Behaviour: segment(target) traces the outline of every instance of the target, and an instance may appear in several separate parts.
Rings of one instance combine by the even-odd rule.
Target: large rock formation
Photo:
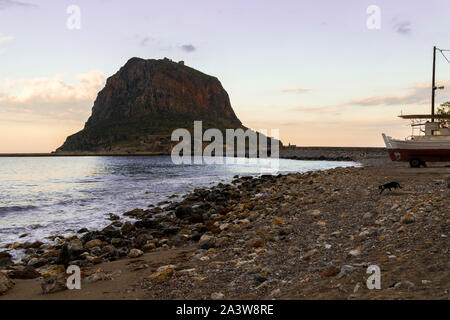
[[[82,131],[68,137],[64,144],[56,152],[93,151],[97,152],[124,151],[167,151],[170,147],[170,135],[175,128],[186,128],[191,131],[193,127],[194,120],[203,120],[203,130],[210,128],[227,129],[244,128],[232,109],[228,95],[217,78],[208,75],[184,65],[184,63],[177,63],[165,58],[160,60],[132,58],[115,74],[107,79],[106,85],[99,93],[94,103],[91,115]]]

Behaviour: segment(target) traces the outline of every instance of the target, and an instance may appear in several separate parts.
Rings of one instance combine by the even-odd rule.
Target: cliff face
[[[203,129],[216,128],[223,130],[227,128],[244,128],[231,107],[228,95],[217,78],[202,73],[183,64],[173,62],[169,59],[155,60],[146,60],[138,58],[132,58],[115,74],[108,79],[104,88],[99,92],[92,109],[92,114],[86,123],[83,130],[67,138],[65,143],[56,152],[87,151],[164,151],[164,145],[170,144],[170,136],[173,130],[179,128],[185,128],[192,130],[194,120],[203,120]]]

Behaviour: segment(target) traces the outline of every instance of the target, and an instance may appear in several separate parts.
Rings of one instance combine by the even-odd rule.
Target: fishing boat
[[[449,51],[434,47],[433,60],[432,93],[431,110],[431,114],[409,115],[400,115],[399,118],[411,120],[412,134],[404,140],[395,139],[383,133],[382,136],[392,161],[398,161],[409,162],[411,167],[415,167],[426,166],[426,162],[446,162],[450,161],[450,115],[446,114],[435,114],[435,91],[439,89],[443,91],[444,87],[437,87],[435,83],[436,50]]]

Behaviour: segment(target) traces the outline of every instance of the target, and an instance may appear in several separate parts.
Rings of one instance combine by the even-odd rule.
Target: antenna
[[[436,46],[434,46],[433,49],[433,61],[432,80],[432,91],[431,110],[431,122],[434,122],[435,108],[435,92],[436,88],[435,83],[435,76],[436,58]]]

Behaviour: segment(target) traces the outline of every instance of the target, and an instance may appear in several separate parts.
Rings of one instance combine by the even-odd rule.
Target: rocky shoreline
[[[448,299],[450,283],[449,264],[449,183],[450,169],[441,166],[419,170],[400,166],[374,166],[343,168],[299,174],[253,177],[236,177],[231,184],[219,184],[211,189],[200,188],[178,200],[161,203],[156,207],[137,209],[124,213],[133,223],[111,213],[111,224],[102,230],[92,231],[82,229],[75,235],[67,237],[54,236],[54,244],[35,243],[15,243],[0,252],[0,299],[48,298],[71,299],[75,293],[79,298],[108,299],[120,298],[167,299],[367,299]],[[83,290],[66,290],[66,270],[68,265],[79,265],[82,271],[83,286],[101,287],[107,285],[114,287],[118,294],[105,296],[100,291],[93,296],[83,296]],[[382,290],[370,290],[365,286],[367,266],[374,264],[381,268]],[[404,189],[379,193],[377,185],[398,180]],[[14,264],[7,250],[23,248],[27,254],[20,263]],[[23,290],[23,283],[39,286],[39,292]],[[120,285],[116,283],[121,278],[128,281]]]

